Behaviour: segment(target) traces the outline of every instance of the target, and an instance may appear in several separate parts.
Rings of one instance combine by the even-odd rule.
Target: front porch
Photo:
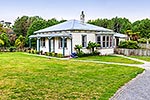
[[[29,36],[29,46],[31,49],[31,40],[32,38],[36,38],[37,40],[37,48],[36,48],[39,53],[41,51],[46,52],[53,52],[63,54],[63,56],[67,56],[71,54],[73,52],[72,48],[73,50],[72,41],[72,35],[70,34],[36,34],[38,35],[33,35]]]

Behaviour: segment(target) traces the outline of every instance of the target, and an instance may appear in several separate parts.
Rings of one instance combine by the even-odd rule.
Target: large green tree
[[[38,16],[30,17],[26,16],[22,16],[21,18],[18,17],[14,24],[13,28],[14,32],[18,35],[16,36],[23,35],[21,36],[26,36],[27,34],[28,29],[33,22],[40,19],[43,19]]]
[[[29,36],[34,34],[34,32],[39,30],[42,29],[46,28],[48,25],[47,26],[47,21],[43,20],[36,20],[38,21],[34,21],[29,28],[27,32],[26,39],[26,46],[30,45],[29,44]],[[33,47],[34,45],[35,47],[36,42],[35,39],[32,39],[32,43],[31,41]]]
[[[114,30],[114,32],[120,33],[124,33],[125,34],[127,30],[131,30],[131,26],[132,26],[131,22],[126,18],[122,18],[114,17],[116,18],[112,18],[111,21],[112,24],[111,25],[112,28],[110,28]]]
[[[99,19],[93,20],[89,20],[88,23],[102,27],[114,30],[114,32],[123,33],[124,33],[128,30],[131,30],[131,26],[132,26],[131,22],[126,18],[120,18],[116,17],[111,19],[110,20],[105,18],[106,19]]]
[[[102,27],[106,28],[110,28],[111,21],[105,18],[106,19],[99,19],[99,18],[95,20],[89,20],[88,23]]]
[[[143,38],[150,38],[150,19],[144,19],[140,21],[139,20],[133,23],[132,28],[133,31],[135,32],[139,32],[140,37]]]
[[[53,19],[49,19],[48,21],[42,19],[41,21],[41,19],[39,20],[34,21],[30,26],[27,32],[26,39],[26,46],[30,45],[29,44],[29,36],[34,34],[34,32],[40,30],[40,29],[44,29],[44,28],[52,26],[63,22],[67,20],[63,20],[59,21],[54,18],[51,18]],[[32,45],[33,47],[36,43],[35,39],[32,39]]]

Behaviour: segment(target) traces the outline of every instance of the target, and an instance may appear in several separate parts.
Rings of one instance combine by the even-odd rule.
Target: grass
[[[0,56],[0,63],[1,61],[0,68],[0,100],[13,100],[11,99],[20,100],[57,100],[55,99],[61,100],[66,99],[71,100],[69,99],[74,100],[78,99],[83,100],[93,99],[108,100],[117,90],[117,89],[136,76],[137,74],[142,73],[143,69],[134,67],[130,67],[115,65],[110,65],[90,63],[86,63],[70,61],[64,61],[53,59],[48,59],[40,57],[31,56],[21,53],[1,53]]]
[[[97,61],[110,62],[122,63],[129,64],[141,64],[143,63],[139,62],[125,58],[111,55],[107,56],[94,56],[84,57],[78,58],[76,59],[83,60],[92,60]]]
[[[150,57],[148,56],[129,56],[131,57],[143,60],[148,61],[150,61]]]

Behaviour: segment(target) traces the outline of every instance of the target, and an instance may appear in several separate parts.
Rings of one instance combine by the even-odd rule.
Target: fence
[[[116,48],[114,52],[117,54],[122,54],[128,56],[132,55],[139,56],[150,56],[150,49],[126,49],[120,48]]]
[[[11,50],[9,49],[13,47],[11,47],[0,47],[0,52],[9,52]],[[24,47],[24,48],[19,49],[21,48],[14,48],[13,51],[25,51],[29,49],[28,47]]]
[[[149,49],[150,49],[150,44],[148,44],[144,43],[146,44],[142,43],[137,44],[142,48],[146,49],[144,48]]]

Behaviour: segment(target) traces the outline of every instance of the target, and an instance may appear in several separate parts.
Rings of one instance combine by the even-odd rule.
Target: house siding
[[[74,50],[76,44],[77,45],[82,45],[82,36],[85,35],[87,36],[87,46],[89,42],[89,41],[94,42],[96,42],[96,34],[94,33],[71,33],[72,35],[72,52],[76,52],[75,48]],[[54,37],[56,38],[52,38],[51,41],[51,52],[53,52],[63,54],[63,48],[59,48],[59,38],[61,37]],[[106,55],[115,53],[114,52],[114,49],[112,48],[102,48],[98,49],[99,53],[100,51],[102,55]],[[71,54],[71,39],[69,38],[67,38],[67,48],[65,48],[65,56],[67,56]],[[49,52],[49,41],[47,37],[45,40],[45,47],[42,47],[40,44],[40,51],[42,50],[44,52]],[[86,47],[84,47],[83,49],[82,47],[82,51],[85,53],[87,53],[91,52],[90,50],[86,49]],[[55,45],[53,46],[53,43]],[[52,48],[54,47],[55,47],[56,48]],[[38,46],[37,47],[38,49]]]

